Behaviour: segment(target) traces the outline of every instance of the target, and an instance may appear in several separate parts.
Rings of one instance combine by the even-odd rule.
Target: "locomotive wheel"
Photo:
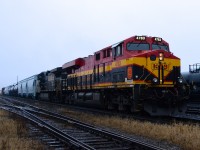
[[[124,111],[125,109],[124,110],[124,105],[122,104],[118,104],[118,110],[120,111]]]
[[[112,103],[112,99],[109,92],[104,92],[106,93],[101,93],[101,98],[102,102],[101,102],[104,108],[109,110],[113,110],[114,108],[113,104]]]
[[[69,104],[69,99],[66,95],[64,103]]]
[[[134,100],[130,107],[130,112],[133,113],[138,112],[137,106],[137,102],[135,101]]]
[[[107,98],[106,104],[107,102],[106,106],[107,104],[107,109],[109,110],[113,110],[114,109],[114,105],[112,103],[112,99],[110,97],[108,100]]]
[[[73,94],[71,94],[69,100],[69,104],[74,104],[74,101],[75,99]]]
[[[143,111],[143,109],[142,105],[137,102],[136,102],[132,104],[130,108],[130,112],[133,113],[140,112],[142,109]]]
[[[64,102],[64,103],[69,104],[74,104],[74,100],[73,96],[74,98],[73,94],[69,94],[71,95],[66,96]]]

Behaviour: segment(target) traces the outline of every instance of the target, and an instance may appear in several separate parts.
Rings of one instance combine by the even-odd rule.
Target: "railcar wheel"
[[[65,104],[69,104],[69,98],[67,96],[64,98],[64,102]]]
[[[105,109],[109,110],[113,110],[114,108],[113,104],[112,103],[112,97],[111,97],[109,92],[107,90],[105,93],[101,93],[101,98],[99,98],[103,101],[101,103]]]
[[[69,97],[69,104],[73,105],[75,100],[74,94],[71,94]]]
[[[110,98],[107,102],[107,109],[109,110],[113,110],[114,108],[113,103],[112,105],[112,100]]]
[[[130,112],[133,113],[139,112],[140,110],[138,105],[138,101],[134,100],[133,101],[130,107]]]
[[[118,110],[120,111],[124,111],[125,109],[124,110],[124,106],[121,102],[119,105],[118,103]]]

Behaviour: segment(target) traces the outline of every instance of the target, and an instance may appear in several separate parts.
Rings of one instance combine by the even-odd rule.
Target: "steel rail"
[[[62,142],[70,144],[68,143],[70,143],[78,148],[84,149],[87,150],[94,150],[94,148],[72,137],[71,136],[64,133],[62,131],[51,125],[42,120],[35,115],[32,114],[21,107],[8,105],[4,104],[5,105],[0,106],[0,108],[16,114],[21,116],[21,117],[25,118],[33,123],[46,130],[51,132],[53,135],[62,140]],[[18,111],[13,111],[15,110],[14,109],[19,111],[17,112]],[[69,142],[66,142],[67,141]]]
[[[84,129],[92,131],[102,135],[103,133],[106,136],[112,137],[114,139],[118,139],[118,140],[130,143],[130,145],[136,145],[144,149],[155,150],[163,150],[162,148],[155,146],[154,145],[139,141],[140,140],[133,139],[126,136],[121,135],[117,133],[112,132],[104,129],[100,128],[94,126],[69,117],[64,116],[57,113],[53,113],[49,111],[39,108],[38,111],[33,110],[29,109],[26,110],[28,111],[38,113],[43,113],[41,114],[47,115],[56,119],[61,119],[59,120],[65,121],[76,126],[80,128],[84,128]]]
[[[29,106],[29,108],[25,107],[23,108],[27,111],[25,112],[39,113],[45,115],[47,115],[56,119],[58,119],[69,123],[80,128],[84,128],[85,130],[89,130],[93,132],[95,132],[101,135],[103,134],[104,135],[108,137],[129,143],[131,146],[135,145],[133,146],[137,145],[137,147],[142,147],[140,148],[153,150],[157,149],[162,150],[164,149],[159,147],[148,143],[142,142],[138,140],[130,138],[131,137],[124,136],[120,134],[116,133],[100,128],[98,128],[94,126],[80,121],[72,118],[70,117],[64,116],[60,114],[51,112],[49,111],[35,106],[21,102],[18,101],[18,103],[20,103],[26,106]]]

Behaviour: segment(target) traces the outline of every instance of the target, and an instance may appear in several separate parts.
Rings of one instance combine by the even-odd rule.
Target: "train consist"
[[[144,111],[152,115],[165,115],[169,116],[174,113],[182,111],[181,106],[188,94],[188,91],[186,87],[183,83],[183,79],[180,73],[180,59],[171,53],[169,48],[169,44],[161,38],[144,36],[134,36],[129,38],[95,52],[94,54],[83,58],[78,58],[69,62],[65,63],[62,67],[58,67],[52,70],[43,72],[21,81],[14,85],[2,89],[3,94],[25,97],[31,97],[37,99],[73,104],[80,103],[88,103],[99,104],[104,107],[110,109],[126,110],[128,109],[133,112]]]

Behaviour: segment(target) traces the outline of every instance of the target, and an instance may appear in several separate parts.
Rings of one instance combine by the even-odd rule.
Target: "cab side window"
[[[103,51],[103,58],[107,58],[111,56],[110,55],[111,49],[109,48],[104,50]]]
[[[97,53],[96,56],[96,61],[100,60],[100,53]]]
[[[123,46],[124,45],[120,44],[114,48],[115,57],[117,57],[123,55]]]

